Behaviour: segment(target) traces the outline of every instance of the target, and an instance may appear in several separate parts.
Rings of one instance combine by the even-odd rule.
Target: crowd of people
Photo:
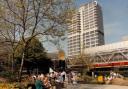
[[[54,71],[47,74],[43,74],[33,75],[31,77],[32,80],[30,85],[29,83],[27,86],[27,89],[62,89],[64,86],[65,88],[68,83],[77,84],[77,74],[74,72],[70,72],[66,73],[65,71],[60,72],[56,72]]]
[[[109,76],[105,76],[105,81],[110,81],[116,78],[124,78],[121,74],[111,71],[110,72]]]

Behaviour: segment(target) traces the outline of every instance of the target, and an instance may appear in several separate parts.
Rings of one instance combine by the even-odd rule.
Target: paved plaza
[[[104,85],[90,84],[78,84],[76,85],[68,85],[67,88],[63,88],[66,89],[128,89],[128,86],[124,86],[114,85]]]

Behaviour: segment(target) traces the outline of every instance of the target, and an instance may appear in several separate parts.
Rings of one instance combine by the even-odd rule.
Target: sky
[[[108,44],[118,42],[122,40],[123,38],[128,39],[128,0],[97,0],[99,4],[100,4],[102,8],[103,18],[104,29],[105,37],[105,44]],[[91,1],[93,0],[76,0],[76,4],[78,8],[81,4],[83,4]],[[56,50],[55,46],[51,44],[50,45],[50,46],[46,48],[50,51],[52,51]],[[67,53],[67,46],[65,41],[65,44],[62,45],[62,47]]]

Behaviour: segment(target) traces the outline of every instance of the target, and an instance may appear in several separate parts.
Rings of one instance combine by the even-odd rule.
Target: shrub
[[[17,79],[15,78],[17,78],[16,74],[14,74],[8,71],[2,71],[1,73],[0,71],[0,76],[6,79],[10,82],[16,81]]]

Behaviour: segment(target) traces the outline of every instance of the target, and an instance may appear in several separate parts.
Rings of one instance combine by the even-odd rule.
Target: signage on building
[[[99,63],[92,65],[96,68],[107,67],[115,67],[119,66],[117,67],[122,66],[128,66],[128,62],[126,61],[124,62],[117,62],[105,63]]]

